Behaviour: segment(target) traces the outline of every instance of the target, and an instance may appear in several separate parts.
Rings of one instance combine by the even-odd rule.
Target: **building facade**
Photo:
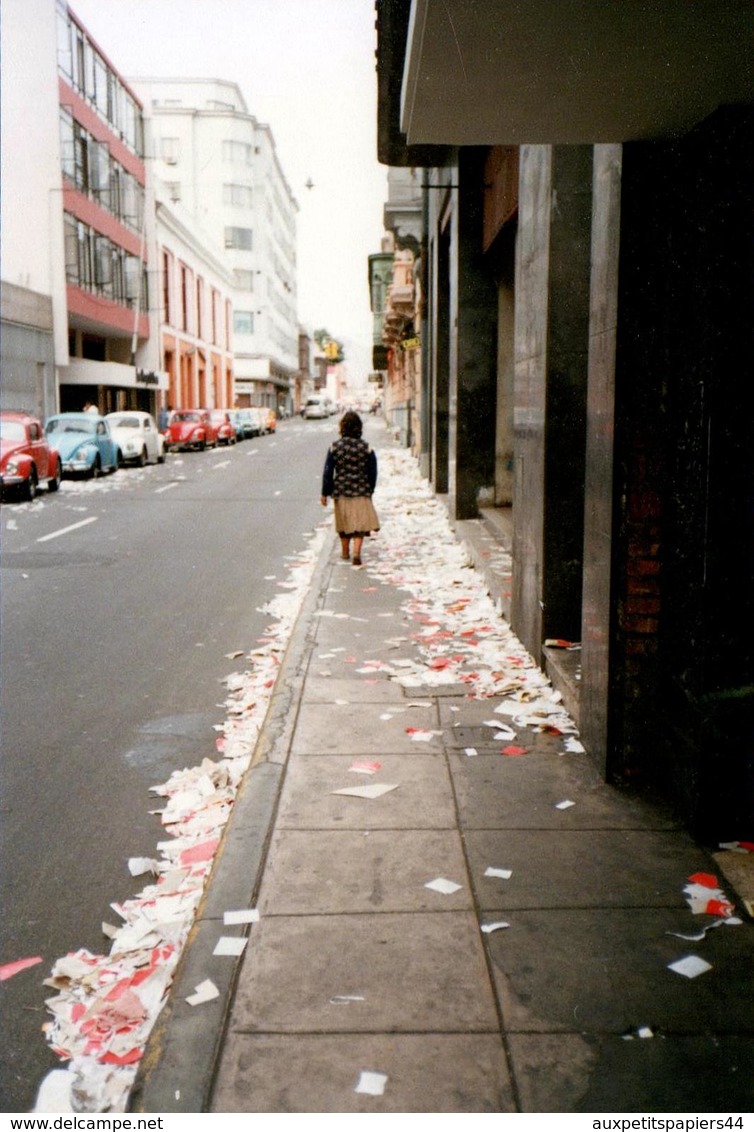
[[[296,203],[281,168],[270,128],[251,116],[237,84],[217,80],[171,80],[150,78],[133,81],[142,98],[151,131],[156,177],[166,186],[171,201],[178,202],[222,250],[233,274],[234,400],[241,405],[257,404],[280,407],[292,404],[292,382],[298,368],[298,328],[296,286]]]
[[[225,408],[234,406],[236,397],[233,376],[233,298],[234,278],[219,249],[213,251],[210,240],[177,204],[168,204],[163,198],[166,190],[158,182],[156,216],[156,247],[159,317],[160,368],[167,374],[167,389],[162,403],[164,408]]]
[[[752,247],[754,122],[751,6],[734,0],[722,9],[670,0],[617,14],[576,5],[378,0],[379,157],[384,164],[426,168],[427,314],[424,337],[422,460],[455,520],[487,516],[510,533],[513,567],[510,623],[528,649],[567,694],[589,754],[608,781],[654,792],[668,800],[695,833],[706,838],[745,836],[754,818],[752,593],[754,482],[744,401],[752,359]],[[578,653],[559,653],[544,643],[557,638],[581,646]]]
[[[3,14],[4,89],[3,94],[3,404],[33,408],[43,415],[59,409],[78,409],[88,399],[105,412],[122,407],[154,408],[157,359],[150,337],[148,270],[148,214],[141,105],[131,89],[66,4],[49,0],[33,0],[27,5],[8,5]]]

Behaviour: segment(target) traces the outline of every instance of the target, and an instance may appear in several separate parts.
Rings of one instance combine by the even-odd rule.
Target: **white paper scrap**
[[[502,929],[508,928],[510,925],[508,922],[500,921],[485,923],[480,925],[481,931],[488,934]]]
[[[379,1096],[383,1095],[388,1078],[386,1074],[373,1071],[361,1071],[359,1079],[354,1089],[355,1093],[369,1094],[367,1095]]]
[[[361,995],[334,995],[329,1000],[330,1004],[339,1005],[346,1005],[352,1002],[361,1002],[365,1001],[365,997]]]
[[[195,1006],[211,1001],[219,997],[219,991],[215,984],[210,979],[206,979],[195,987],[195,992],[191,995],[186,997],[186,1000],[190,1005]]]
[[[39,1087],[34,1107],[31,1111],[35,1113],[70,1113],[74,1112],[71,1101],[71,1087],[75,1080],[74,1074],[67,1069],[56,1069],[50,1071],[43,1079]]]
[[[349,787],[330,792],[333,794],[371,799],[375,799],[393,790],[397,789],[399,784],[380,784],[376,783],[362,786]]]
[[[248,941],[246,937],[241,937],[235,936],[231,937],[227,936],[221,936],[218,940],[212,955],[237,957],[242,954]]]
[[[149,873],[157,873],[159,868],[157,860],[144,857],[133,857],[128,859],[128,866],[131,876],[136,877]]]
[[[575,805],[575,802],[568,800],[564,800],[554,806],[560,810],[564,810],[571,807]]]
[[[255,907],[254,909],[249,909],[233,910],[224,912],[223,923],[227,926],[259,922],[260,917],[258,911]]]
[[[566,751],[572,753],[585,753],[585,748],[581,742],[572,737],[567,737],[564,744]]]
[[[668,965],[669,969],[690,979],[698,976],[712,969],[712,965],[700,957],[693,955],[688,955]]]
[[[462,886],[446,878],[438,877],[423,886],[427,888],[436,891],[440,893],[449,895],[459,890]]]
[[[488,867],[485,871],[484,876],[491,877],[495,877],[503,879],[509,879],[512,875],[512,870],[492,867]]]

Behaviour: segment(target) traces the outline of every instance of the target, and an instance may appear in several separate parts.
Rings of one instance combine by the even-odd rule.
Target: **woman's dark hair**
[[[361,438],[363,427],[361,419],[357,413],[353,411],[347,411],[340,420],[339,429],[341,436],[352,438]]]

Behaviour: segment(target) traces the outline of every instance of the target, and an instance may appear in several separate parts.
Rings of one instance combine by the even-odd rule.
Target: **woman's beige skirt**
[[[334,499],[334,523],[336,531],[342,536],[366,535],[379,530],[379,520],[370,496],[363,497],[339,497]]]

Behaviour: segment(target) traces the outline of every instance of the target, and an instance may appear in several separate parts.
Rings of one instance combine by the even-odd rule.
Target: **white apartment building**
[[[296,203],[279,163],[272,131],[250,114],[237,84],[214,79],[132,79],[148,121],[156,179],[165,184],[170,200],[177,203],[218,243],[233,274],[233,338],[235,403],[290,406],[292,380],[298,368],[298,329],[296,279]]]
[[[146,188],[141,108],[135,95],[63,0],[14,0],[3,5],[2,32],[3,80],[2,123],[2,407],[28,409],[44,416],[60,409],[76,409],[90,399],[103,411],[126,407],[152,408],[160,384],[149,313]]]

